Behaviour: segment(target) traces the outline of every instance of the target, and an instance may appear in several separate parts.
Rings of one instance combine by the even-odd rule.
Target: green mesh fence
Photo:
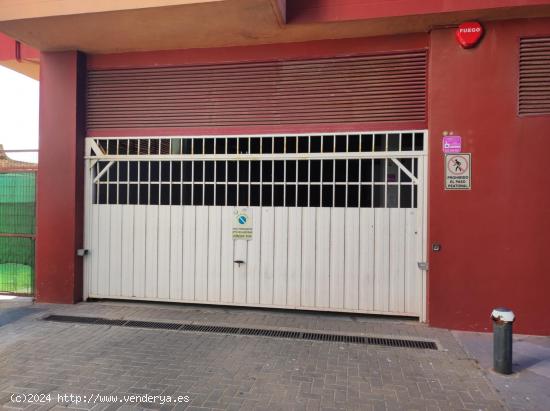
[[[16,173],[0,173],[0,292],[32,295],[34,288],[34,254],[35,214],[35,172],[18,172]]]

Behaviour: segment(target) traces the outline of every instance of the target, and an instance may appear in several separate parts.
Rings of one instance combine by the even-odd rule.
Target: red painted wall
[[[449,328],[472,330],[488,330],[491,326],[489,315],[493,307],[504,306],[512,308],[517,316],[515,331],[550,335],[550,261],[548,257],[550,225],[550,173],[547,168],[550,145],[550,115],[521,118],[517,115],[519,50],[519,36],[550,35],[550,19],[485,23],[486,34],[481,44],[476,49],[462,50],[455,41],[453,29],[434,30],[431,34],[429,78],[430,181],[429,190],[429,241],[442,243],[442,252],[430,252],[429,291],[429,321],[431,325]],[[443,131],[453,131],[463,137],[463,152],[472,152],[472,191],[444,192],[444,169],[441,139]]]
[[[223,64],[227,63],[307,59],[329,57],[364,54],[383,53],[425,48],[428,46],[428,35],[424,33],[414,33],[412,34],[363,38],[325,40],[295,43],[273,44],[253,46],[242,46],[204,49],[192,49],[144,52],[134,52],[115,54],[97,54],[88,56],[87,63],[89,70],[102,70],[124,68],[166,67],[173,66],[210,64]]]
[[[517,113],[518,48],[520,36],[550,35],[550,19],[496,22],[485,24],[486,36],[476,49],[464,50],[455,42],[454,29],[433,30],[430,35],[429,93],[430,169],[429,194],[429,241],[442,243],[442,252],[429,254],[428,295],[429,323],[435,326],[474,330],[488,330],[491,325],[489,315],[493,306],[510,306],[517,314],[516,331],[528,333],[550,334],[550,319],[545,314],[550,311],[550,265],[547,236],[550,230],[550,174],[545,171],[548,156],[550,116],[520,118]],[[74,255],[82,240],[81,223],[82,201],[82,130],[77,128],[84,123],[77,118],[83,112],[76,92],[83,89],[76,75],[84,72],[77,53],[47,53],[42,56],[41,103],[41,151],[38,190],[37,295],[39,301],[73,302],[81,296],[81,261]],[[91,56],[89,65],[92,69],[279,59],[405,49],[425,45],[425,35],[414,35],[382,39],[361,39],[216,50],[190,50],[177,52],[136,53],[106,56]],[[443,190],[443,156],[441,152],[441,136],[444,131],[452,131],[463,136],[464,151],[473,155],[473,187],[472,191],[448,192]],[[137,130],[117,130],[120,135],[132,134]]]
[[[415,16],[427,14],[447,13],[474,10],[487,10],[501,8],[548,5],[548,0],[420,0],[299,0],[287,1],[287,23],[307,23],[324,22],[345,21],[404,16]]]
[[[36,299],[40,302],[71,303],[82,299],[82,259],[76,256],[76,250],[82,246],[83,236],[83,172],[84,114],[83,99],[85,88],[85,57],[77,52],[60,52],[58,53],[42,53],[41,58],[40,97],[40,146],[37,191],[36,285]]]
[[[11,60],[16,60],[16,40],[13,39],[1,33],[0,34],[0,61]],[[40,54],[37,50],[24,44],[21,44],[21,59],[38,59]]]

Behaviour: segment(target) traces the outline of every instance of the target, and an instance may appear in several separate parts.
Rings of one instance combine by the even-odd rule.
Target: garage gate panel
[[[89,130],[163,127],[209,127],[367,122],[402,121],[424,121],[426,114],[426,50],[397,53],[289,61],[255,62],[194,66],[119,69],[115,70],[91,70],[88,75],[87,125]]]
[[[90,252],[85,265],[87,297],[120,298],[292,308],[422,316],[425,277],[416,265],[423,257],[424,230],[423,193],[425,132],[407,132],[322,135],[138,138],[87,138],[87,174],[86,245]],[[232,233],[235,207],[249,207],[253,222],[252,241],[233,240]]]

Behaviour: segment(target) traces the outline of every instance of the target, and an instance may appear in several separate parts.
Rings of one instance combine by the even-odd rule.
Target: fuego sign
[[[467,22],[460,24],[456,31],[456,38],[460,45],[464,48],[471,48],[478,44],[483,34],[483,28],[480,23],[476,22]]]

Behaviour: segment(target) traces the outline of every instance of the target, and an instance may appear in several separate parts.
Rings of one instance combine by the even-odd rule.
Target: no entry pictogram
[[[455,154],[445,154],[445,190],[471,190],[471,153],[457,153]]]
[[[451,155],[453,156],[448,156],[447,163],[448,170],[450,174],[457,175],[462,175],[468,171],[469,167],[469,158],[465,155]]]

